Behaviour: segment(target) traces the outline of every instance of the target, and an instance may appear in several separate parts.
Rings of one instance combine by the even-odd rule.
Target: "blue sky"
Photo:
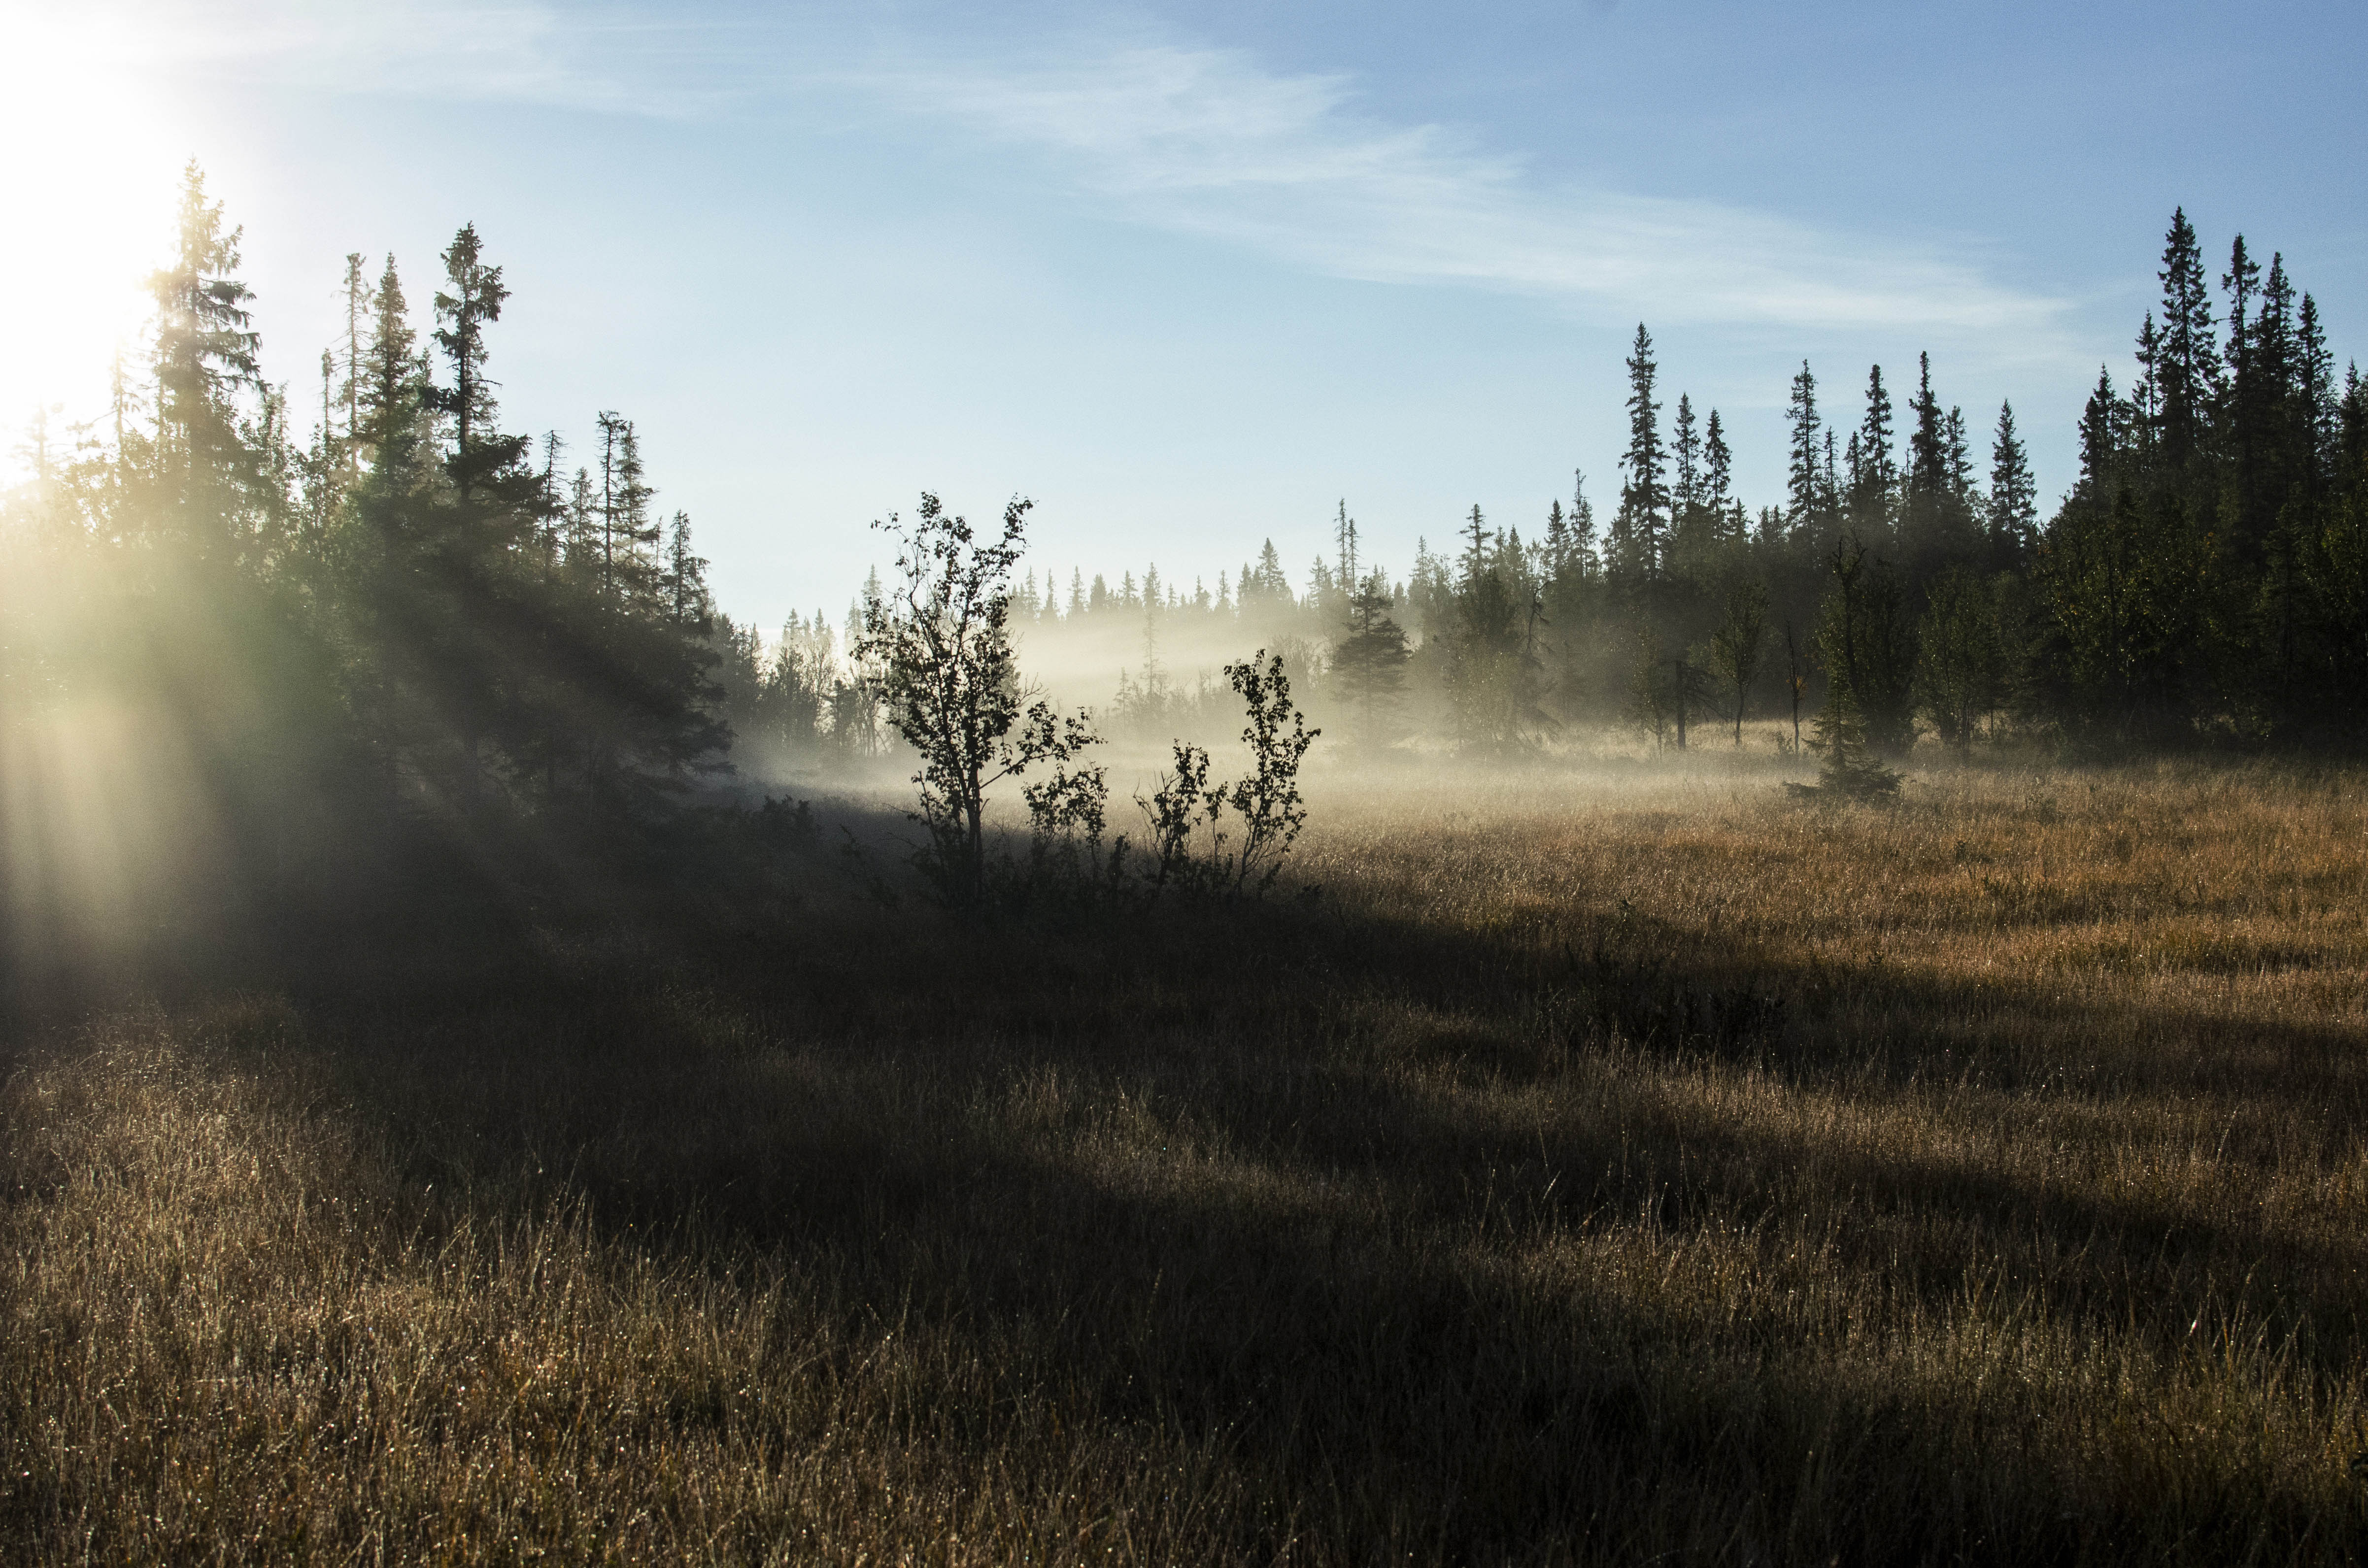
[[[396,253],[416,303],[432,294],[435,254],[462,220],[476,222],[517,293],[493,343],[510,425],[584,437],[600,407],[637,419],[665,506],[689,509],[726,608],[771,626],[791,607],[841,608],[876,551],[864,524],[930,487],[975,515],[1034,495],[1038,564],[1213,578],[1274,536],[1296,578],[1344,496],[1379,557],[1402,574],[1419,534],[1441,542],[1471,505],[1530,531],[1582,466],[1600,503],[1617,494],[1623,350],[1639,318],[1657,337],[1667,391],[1724,410],[1748,501],[1778,498],[1787,378],[1808,358],[1833,414],[1851,418],[1871,361],[1904,384],[1930,349],[1939,391],[1984,433],[2010,395],[2050,495],[2069,478],[2072,420],[2100,361],[2123,374],[2169,209],[2184,202],[2216,264],[2238,229],[2319,298],[2340,358],[2368,340],[2368,237],[2358,86],[2368,9],[2355,5],[1646,6],[490,6],[199,3],[23,8],[0,83],[0,135],[34,151],[0,176],[22,233],[0,284],[41,320],[0,372],[0,399],[92,414],[101,366],[162,244],[174,170],[195,155],[245,232],[269,373],[312,396],[344,252]]]

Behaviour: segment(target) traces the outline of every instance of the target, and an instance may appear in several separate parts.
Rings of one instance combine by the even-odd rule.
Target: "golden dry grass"
[[[1303,871],[1329,890],[1322,903],[1052,922],[995,933],[820,897],[793,927],[553,947],[538,956],[122,1014],[19,1044],[0,1100],[0,1556],[35,1562],[2352,1562],[2368,1538],[2362,1308],[2367,1303],[2368,776],[2184,767],[2098,774],[1941,773],[1892,809],[1790,805],[1746,772],[1601,787],[1417,785],[1322,801]]]

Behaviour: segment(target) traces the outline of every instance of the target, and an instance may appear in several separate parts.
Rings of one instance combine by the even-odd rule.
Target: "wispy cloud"
[[[1694,199],[1560,185],[1540,178],[1525,161],[1451,127],[1394,120],[1363,99],[1349,76],[1272,71],[1245,52],[1137,33],[956,50],[950,27],[865,21],[792,3],[754,13],[701,3],[422,0],[94,0],[72,12],[74,31],[157,60],[211,62],[230,74],[343,90],[389,92],[673,117],[855,96],[905,120],[937,123],[1047,159],[1053,173],[1136,222],[1225,240],[1325,275],[1391,282],[1496,289],[1670,324],[1702,323],[1786,331],[1902,333],[1996,359],[2050,360],[2072,354],[2071,302],[2013,287],[1976,259],[1880,232],[1840,232],[1768,210]],[[890,40],[866,67],[846,63]]]
[[[1273,73],[1236,51],[1141,43],[1077,52],[1053,64],[927,63],[876,69],[859,80],[902,113],[947,119],[1010,145],[1050,153],[1082,184],[1138,221],[1241,243],[1328,274],[1372,280],[1485,286],[1641,314],[1654,320],[1756,324],[1786,328],[1907,330],[2020,353],[2047,353],[2066,304],[2000,284],[1973,266],[1906,243],[1830,232],[1776,214],[1699,200],[1553,187],[1532,176],[1521,159],[1490,152],[1447,127],[1395,124],[1363,109],[1348,77]]]
[[[546,4],[472,4],[460,0],[98,0],[74,14],[70,29],[78,46],[131,63],[177,70],[199,64],[228,76],[351,92],[378,92],[658,115],[694,113],[723,97],[701,83],[661,80],[675,74],[653,68],[666,51],[632,45],[661,41],[682,29],[661,17],[560,10]]]

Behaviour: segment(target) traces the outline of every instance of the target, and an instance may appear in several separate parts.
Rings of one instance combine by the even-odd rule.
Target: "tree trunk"
[[[973,788],[965,805],[967,841],[965,848],[964,891],[967,901],[975,902],[983,893],[984,871],[983,821],[979,790]]]

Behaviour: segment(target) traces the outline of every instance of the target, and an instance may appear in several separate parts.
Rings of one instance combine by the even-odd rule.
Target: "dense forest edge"
[[[1128,847],[1088,748],[1105,740],[1174,746],[1173,766],[1131,830],[1141,877],[1266,889],[1304,814],[1294,780],[1313,730],[1360,763],[1436,757],[1554,763],[1616,728],[1659,749],[1743,744],[1747,722],[1820,764],[1821,790],[1866,796],[1896,789],[1901,758],[1995,747],[2085,759],[2189,749],[2354,749],[2368,693],[2368,401],[2354,366],[2338,379],[2315,299],[2235,239],[2216,297],[2196,230],[2175,213],[2127,392],[2102,373],[2081,417],[2078,479],[2046,519],[2009,403],[1998,411],[1984,473],[1971,419],[1937,392],[1928,355],[1901,403],[1875,366],[1855,425],[1831,419],[1806,362],[1791,385],[1788,483],[1781,504],[1746,505],[1719,411],[1665,400],[1650,333],[1640,324],[1626,363],[1630,427],[1617,498],[1601,520],[1581,476],[1525,535],[1473,509],[1450,553],[1423,545],[1403,578],[1366,557],[1346,500],[1296,588],[1273,544],[1210,585],[1029,565],[1022,501],[986,536],[925,496],[915,521],[887,520],[903,576],[871,582],[838,627],[821,610],[766,637],[717,606],[685,514],[665,515],[632,419],[600,410],[586,446],[504,431],[488,345],[511,295],[473,224],[454,235],[424,313],[389,258],[347,257],[344,334],[322,353],[309,437],[290,389],[265,378],[234,228],[190,165],[145,355],[119,353],[103,418],[59,427],[37,418],[1,519],[15,564],[0,592],[0,747],[8,782],[7,949],[19,979],[98,949],[258,922],[314,936],[428,900],[537,917],[655,885],[778,901],[785,859],[866,861],[860,835],[768,790],[920,772],[921,866],[956,903],[985,896],[986,785],[1028,773],[1038,873],[1052,843],[1074,876],[1110,883]],[[1235,785],[1199,745],[1243,724],[1252,769]],[[915,654],[955,612],[969,617],[952,665]],[[931,749],[950,701],[974,730]],[[1039,700],[1046,688],[1097,699],[1073,714]],[[852,873],[895,897],[877,855]]]

